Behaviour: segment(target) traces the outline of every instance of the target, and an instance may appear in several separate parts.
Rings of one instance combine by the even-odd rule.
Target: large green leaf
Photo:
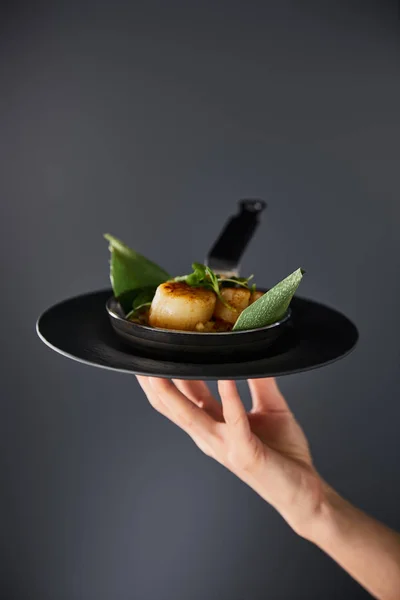
[[[292,298],[299,285],[304,272],[301,268],[297,270],[277,284],[242,312],[238,318],[233,328],[234,331],[253,329],[267,326],[280,320],[285,314],[288,308]]]
[[[121,241],[109,234],[103,235],[109,242],[109,247],[111,255],[110,262],[110,279],[114,294],[121,304],[125,311],[131,310],[133,299],[137,296],[139,290],[145,288],[154,288],[172,277],[163,269],[142,255],[134,251]]]

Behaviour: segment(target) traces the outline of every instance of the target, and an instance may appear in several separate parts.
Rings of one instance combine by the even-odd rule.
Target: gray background
[[[372,2],[132,2],[4,3],[0,23],[0,161],[2,289],[1,299],[2,331],[0,448],[1,484],[1,599],[81,600],[230,600],[367,598],[367,594],[319,550],[295,536],[270,507],[222,468],[202,455],[186,436],[151,410],[133,377],[84,367],[50,352],[35,336],[34,323],[41,310],[66,297],[108,285],[108,251],[101,234],[108,230],[175,273],[185,272],[193,259],[201,260],[241,196],[260,196],[270,201],[269,211],[243,262],[243,273],[256,272],[259,282],[269,286],[300,265],[307,270],[301,293],[337,307],[356,321],[361,336],[358,348],[348,359],[318,371],[280,379],[280,384],[311,442],[318,467],[325,478],[350,500],[400,530],[399,427],[399,250],[400,136],[399,23],[396,3]]]

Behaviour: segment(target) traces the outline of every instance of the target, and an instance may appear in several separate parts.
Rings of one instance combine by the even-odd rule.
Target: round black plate
[[[297,297],[293,298],[291,305],[293,329],[290,338],[286,338],[280,347],[274,348],[274,353],[260,359],[240,362],[213,364],[193,364],[185,362],[163,361],[141,356],[124,346],[111,327],[106,310],[105,305],[112,292],[107,290],[79,296],[65,301],[50,308],[37,321],[37,332],[41,339],[54,350],[69,358],[88,364],[117,371],[170,378],[191,379],[243,379],[285,375],[309,370],[325,365],[345,356],[354,348],[358,338],[358,332],[353,323],[339,312],[313,301]]]

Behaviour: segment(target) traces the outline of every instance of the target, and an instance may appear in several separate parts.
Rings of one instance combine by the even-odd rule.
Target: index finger
[[[253,405],[252,412],[263,412],[286,413],[291,413],[290,409],[283,395],[279,389],[277,384],[275,378],[262,378],[258,379],[251,379],[247,381],[250,389]]]
[[[159,395],[162,399],[163,403],[168,409],[177,424],[188,433],[199,437],[204,440],[211,441],[209,440],[215,436],[217,422],[209,415],[190,400],[170,381],[165,379],[149,377],[149,381],[153,391]]]
[[[204,381],[192,380],[181,380],[173,379],[173,382],[180,391],[190,400],[205,411],[218,422],[223,422],[222,411],[221,404],[217,401]]]
[[[221,398],[223,410],[223,414],[225,421],[233,436],[238,439],[248,441],[251,437],[251,431],[246,411],[237,389],[235,381],[227,380],[220,380],[218,383],[218,387]]]

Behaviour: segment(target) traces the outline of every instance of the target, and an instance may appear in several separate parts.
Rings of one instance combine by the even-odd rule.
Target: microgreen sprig
[[[177,281],[184,282],[193,287],[204,287],[213,291],[224,305],[229,308],[232,309],[232,308],[223,297],[221,291],[221,284],[226,283],[233,283],[240,286],[254,291],[256,289],[254,283],[250,289],[249,286],[249,281],[253,278],[253,274],[248,278],[241,278],[237,277],[225,278],[216,274],[211,268],[200,263],[193,263],[192,266],[193,272],[187,275],[179,276],[174,278],[173,281]]]

